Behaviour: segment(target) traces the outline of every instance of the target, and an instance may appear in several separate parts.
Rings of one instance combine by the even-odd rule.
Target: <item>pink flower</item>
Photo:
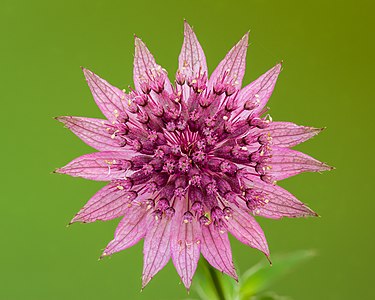
[[[316,214],[287,191],[276,185],[276,181],[308,171],[315,172],[330,170],[329,166],[290,148],[318,134],[322,129],[300,126],[287,122],[273,122],[269,115],[263,116],[267,111],[266,104],[271,95],[281,68],[280,63],[250,84],[242,88],[248,42],[248,33],[232,48],[208,79],[208,72],[204,53],[191,27],[185,22],[184,41],[179,59],[179,66],[174,84],[169,81],[166,71],[155,62],[154,58],[141,40],[135,36],[134,81],[135,87],[127,93],[113,86],[87,69],[83,71],[94,98],[106,119],[99,119],[68,116],[56,118],[87,144],[100,152],[80,156],[56,172],[109,183],[91,198],[71,221],[85,223],[122,217],[113,239],[106,247],[102,256],[107,256],[131,246],[144,239],[143,288],[171,258],[184,285],[189,289],[201,253],[213,267],[237,279],[228,236],[228,232],[243,243],[260,250],[268,257],[270,252],[263,231],[254,219],[254,215],[270,218],[317,216]]]

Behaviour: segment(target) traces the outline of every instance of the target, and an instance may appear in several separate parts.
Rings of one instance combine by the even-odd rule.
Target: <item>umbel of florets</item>
[[[147,284],[151,279],[171,258],[185,286],[189,289],[201,253],[212,266],[237,279],[228,238],[228,232],[244,243],[261,251],[268,257],[269,251],[263,231],[254,219],[254,215],[270,218],[313,216],[317,215],[287,191],[276,185],[276,181],[307,171],[319,171],[330,170],[329,166],[290,148],[316,135],[321,129],[300,126],[286,122],[273,122],[267,111],[266,104],[271,95],[281,68],[280,63],[250,84],[242,88],[248,42],[248,33],[234,46],[209,77],[204,53],[191,27],[185,22],[184,41],[179,59],[179,66],[174,83],[170,82],[166,71],[156,63],[154,58],[141,40],[135,36],[134,88],[127,91],[118,89],[87,69],[82,69],[94,98],[106,119],[98,119],[67,116],[57,118],[86,143],[100,152],[84,155],[74,160],[56,172],[109,183],[90,199],[71,221],[85,223],[123,217],[116,230],[114,238],[107,246],[101,256],[107,256],[131,246],[144,238],[144,254],[143,287]]]

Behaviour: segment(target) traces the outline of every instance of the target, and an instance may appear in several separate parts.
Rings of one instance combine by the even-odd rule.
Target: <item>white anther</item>
[[[223,116],[223,120],[226,121],[229,119],[228,116]]]

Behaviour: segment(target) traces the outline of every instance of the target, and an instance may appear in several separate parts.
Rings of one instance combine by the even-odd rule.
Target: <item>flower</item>
[[[92,197],[71,221],[87,223],[99,220],[106,221],[123,216],[114,235],[101,256],[107,256],[131,246],[144,239],[143,288],[171,258],[184,285],[189,289],[201,253],[212,266],[236,279],[237,275],[233,264],[228,232],[243,243],[260,250],[269,258],[269,248],[264,234],[253,215],[271,218],[317,216],[314,212],[285,190],[276,185],[276,181],[307,171],[316,172],[331,170],[329,166],[290,148],[318,134],[322,129],[300,126],[287,122],[273,122],[267,113],[266,104],[272,93],[281,68],[280,63],[248,85],[241,89],[248,43],[248,33],[232,48],[208,79],[208,72],[204,53],[191,27],[185,21],[184,30],[184,40],[174,84],[169,81],[166,71],[158,64],[141,39],[135,36],[134,79],[135,88],[127,92],[116,88],[89,70],[82,68],[94,99],[107,119],[101,119],[66,116],[56,118],[88,145],[100,151],[79,157],[55,172],[109,183]]]

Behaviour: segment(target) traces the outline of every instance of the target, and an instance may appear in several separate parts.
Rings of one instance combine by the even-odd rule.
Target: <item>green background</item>
[[[88,67],[122,89],[132,83],[133,33],[143,38],[161,65],[174,74],[183,37],[183,18],[187,19],[194,28],[204,48],[211,71],[230,48],[250,28],[251,34],[245,83],[253,79],[284,59],[284,68],[270,103],[273,118],[318,127],[327,125],[328,130],[297,148],[336,167],[335,171],[323,174],[304,174],[280,183],[320,214],[322,218],[283,220],[279,221],[258,219],[266,232],[272,253],[287,253],[300,249],[316,249],[318,256],[272,287],[279,294],[305,300],[328,299],[369,299],[374,297],[373,278],[374,231],[372,218],[375,205],[373,193],[374,103],[372,89],[374,82],[374,1],[281,1],[275,0],[213,1],[14,1],[2,0],[0,4],[1,159],[0,257],[0,299],[184,299],[186,293],[171,263],[157,275],[141,294],[142,243],[101,262],[96,260],[111,237],[118,221],[64,227],[75,213],[103,184],[64,176],[52,175],[51,171],[76,157],[92,150],[52,118],[57,115],[100,116],[79,67]],[[233,240],[234,257],[240,270],[244,270],[265,257]]]

